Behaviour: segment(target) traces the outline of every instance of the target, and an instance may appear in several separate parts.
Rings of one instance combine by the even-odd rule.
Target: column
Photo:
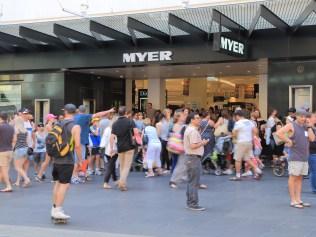
[[[166,91],[165,93],[166,87],[165,80],[160,78],[150,78],[152,79],[148,79],[148,102],[152,103],[154,109],[159,109],[161,110],[165,108],[166,106]]]
[[[133,80],[126,79],[125,86],[125,105],[127,110],[132,110],[132,96],[133,92],[132,94],[133,86]]]
[[[259,109],[261,112],[261,117],[264,119],[266,119],[268,115],[268,75],[266,74],[263,74],[259,75]]]

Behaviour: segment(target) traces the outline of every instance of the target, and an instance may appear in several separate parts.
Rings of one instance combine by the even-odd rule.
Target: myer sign
[[[127,53],[123,53],[123,63],[129,63],[148,62],[154,62],[167,61],[171,61],[172,59],[172,55],[173,55],[172,51],[154,51],[150,52],[141,52]]]
[[[222,52],[236,56],[242,56],[240,57],[246,56],[247,48],[246,49],[246,44],[238,40],[233,39],[229,37],[224,36],[220,34],[218,34],[214,36],[213,49],[214,51],[218,51]]]

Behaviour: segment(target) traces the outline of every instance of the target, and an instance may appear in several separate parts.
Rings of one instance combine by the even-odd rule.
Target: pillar
[[[132,96],[133,92],[132,94],[133,86],[133,80],[127,79],[126,78],[125,87],[125,105],[127,110],[132,110],[133,105],[132,102],[132,98],[133,100]]]
[[[261,112],[261,117],[264,119],[266,119],[268,115],[268,75],[266,74],[263,74],[259,75],[259,109]]]
[[[166,84],[164,79],[158,78],[150,78],[152,79],[148,79],[148,102],[152,103],[154,109],[159,109],[161,110],[165,108],[166,106]]]

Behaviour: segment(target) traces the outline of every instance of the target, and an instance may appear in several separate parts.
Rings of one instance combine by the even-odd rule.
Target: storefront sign
[[[213,50],[222,52],[236,56],[242,56],[240,57],[246,56],[246,52],[247,50],[246,45],[245,43],[238,40],[233,39],[229,37],[224,36],[219,33],[214,35]]]
[[[127,53],[123,53],[123,63],[128,63],[147,62],[154,62],[167,61],[171,61],[172,59],[172,55],[173,55],[172,51],[155,51],[151,52],[143,52]]]

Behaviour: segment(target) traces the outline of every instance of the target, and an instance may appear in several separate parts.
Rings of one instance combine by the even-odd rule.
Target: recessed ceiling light
[[[224,67],[228,68],[231,68],[231,65],[227,65]]]
[[[90,71],[91,75],[92,74],[96,73],[94,71]]]
[[[118,70],[114,71],[117,73],[120,71]]]
[[[249,70],[246,72],[251,73],[251,71]]]
[[[124,78],[124,76],[122,75],[120,75],[120,78]]]

